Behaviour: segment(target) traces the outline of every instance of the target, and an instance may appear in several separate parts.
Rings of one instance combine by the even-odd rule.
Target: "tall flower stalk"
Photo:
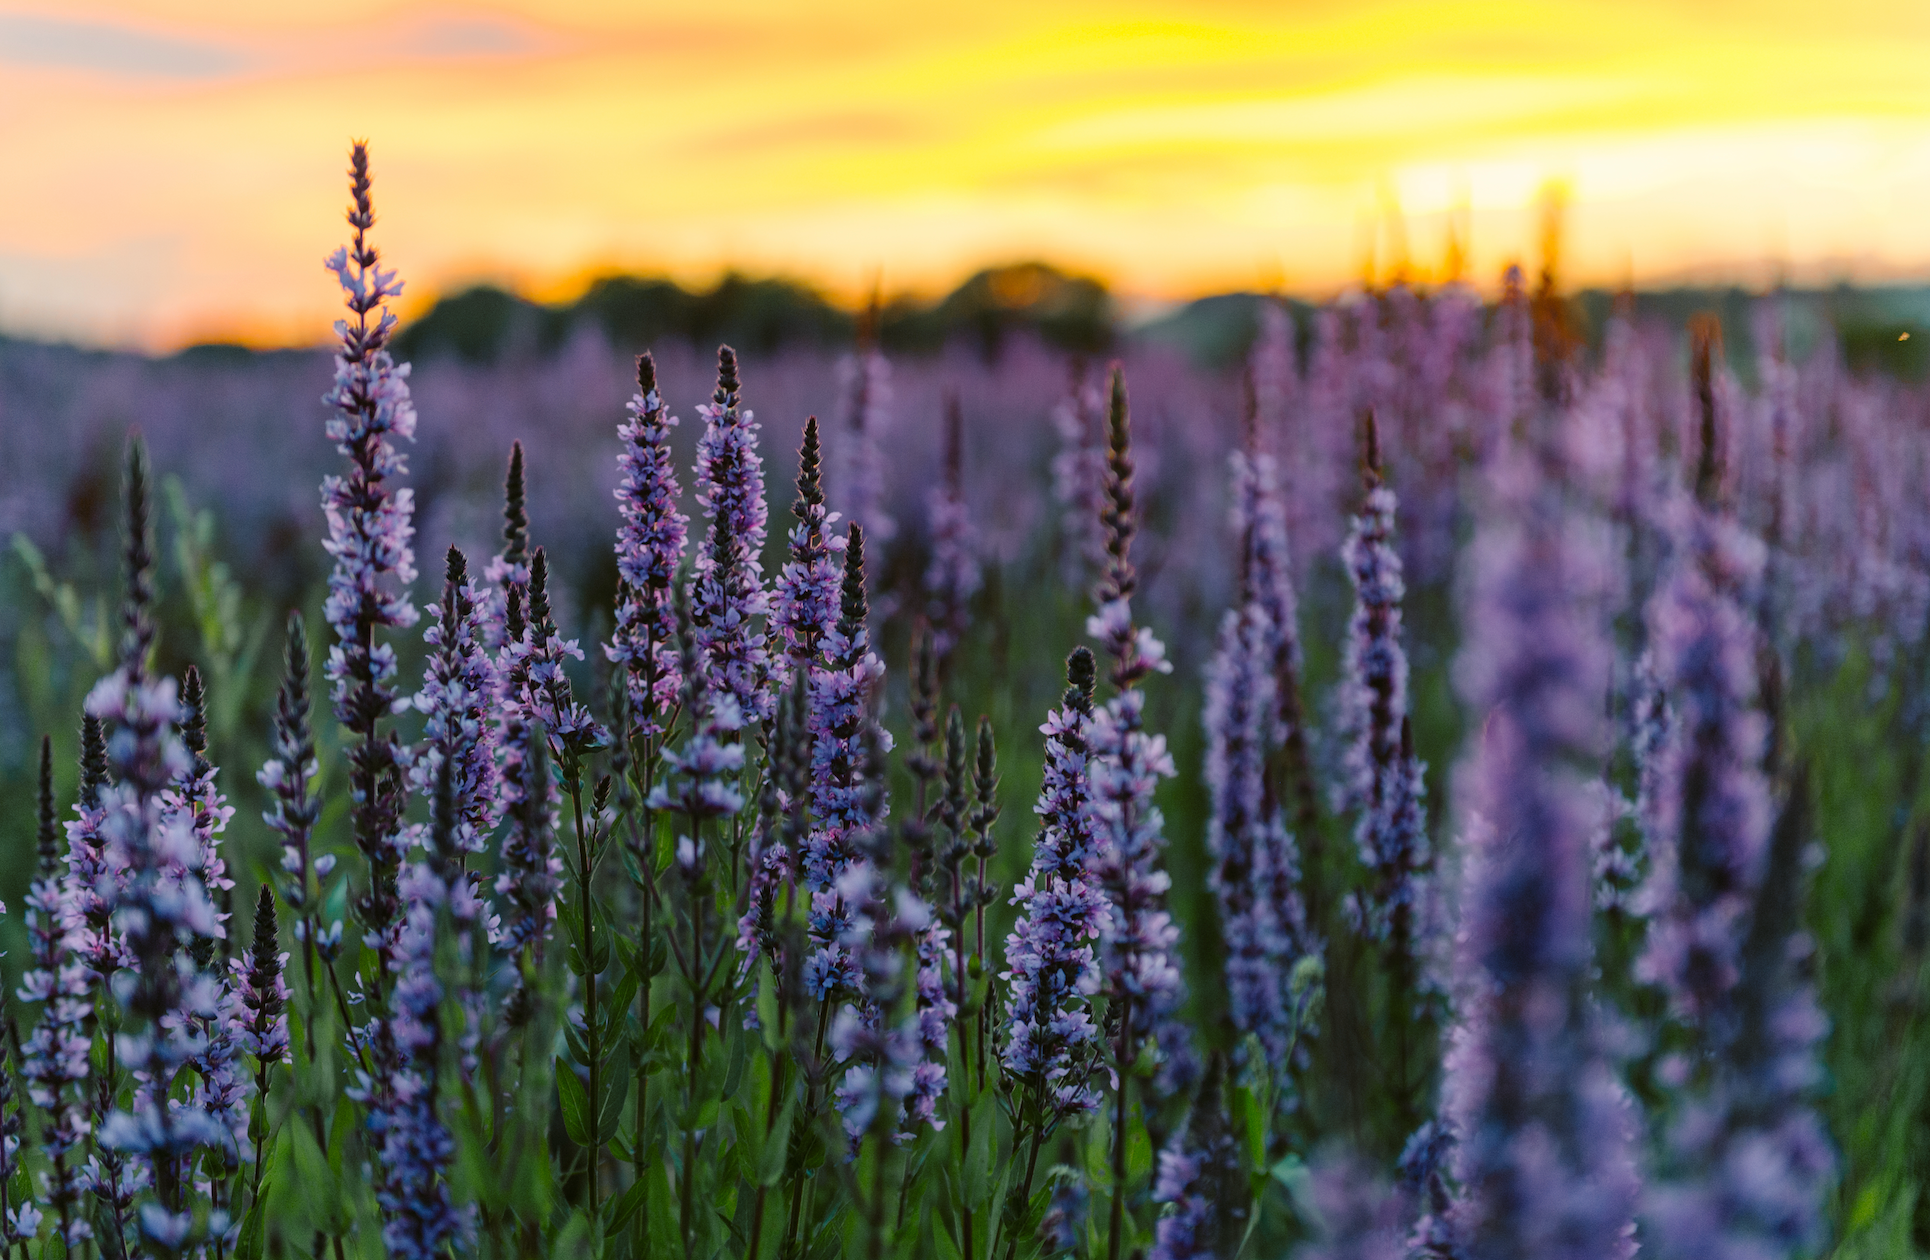
[[[1152,801],[1159,779],[1176,773],[1164,737],[1144,729],[1144,695],[1136,685],[1151,674],[1171,672],[1162,644],[1149,629],[1135,625],[1130,603],[1138,582],[1130,548],[1138,527],[1127,393],[1122,370],[1115,365],[1111,375],[1105,525],[1107,564],[1095,595],[1098,609],[1085,626],[1111,659],[1107,674],[1116,694],[1093,715],[1088,743],[1095,845],[1090,869],[1109,905],[1100,935],[1102,990],[1110,1002],[1109,1021],[1116,1029],[1112,1068],[1116,1079],[1108,1256],[1117,1260],[1124,1242],[1127,1184],[1126,1155],[1130,1084],[1142,1044],[1170,1021],[1184,992],[1175,953],[1179,932],[1163,902],[1171,880],[1160,864],[1164,843],[1162,814]],[[1187,1053],[1187,1047],[1167,1039],[1160,1048],[1169,1055]]]
[[[1377,947],[1388,982],[1388,1023],[1396,1106],[1402,1129],[1409,1131],[1420,1122],[1419,1097],[1426,1075],[1415,1062],[1416,1025],[1424,1014],[1419,990],[1426,951],[1424,874],[1431,863],[1423,807],[1425,767],[1413,750],[1408,692],[1409,666],[1402,639],[1404,586],[1401,560],[1393,542],[1398,499],[1385,480],[1375,416],[1370,410],[1364,417],[1363,502],[1341,551],[1356,598],[1343,655],[1338,717],[1345,738],[1340,806],[1356,814],[1355,841],[1370,884],[1354,905],[1359,931]]]
[[[1638,1183],[1630,1153],[1631,1108],[1605,1055],[1591,998],[1590,879],[1591,781],[1601,762],[1610,656],[1603,613],[1617,571],[1600,538],[1561,501],[1558,479],[1518,453],[1507,453],[1497,471],[1500,497],[1473,544],[1467,643],[1457,667],[1461,689],[1481,721],[1479,741],[1463,772],[1468,854],[1454,976],[1460,1016],[1447,1057],[1443,1108],[1457,1142],[1454,1169],[1463,1194],[1450,1213],[1454,1241],[1466,1254],[1508,1260],[1550,1256],[1625,1260],[1634,1251],[1633,1216]]]
[[[943,478],[929,492],[927,509],[931,536],[931,556],[924,577],[927,605],[926,615],[932,628],[934,652],[943,662],[963,638],[969,618],[969,603],[982,585],[974,520],[963,488],[963,413],[956,391],[948,391],[945,398]]]
[[[130,442],[127,463],[122,637],[119,666],[89,692],[86,711],[104,725],[110,781],[99,791],[106,868],[119,873],[107,898],[113,928],[122,936],[128,967],[114,986],[128,1016],[111,1051],[106,1080],[111,1089],[118,1066],[140,1073],[131,1103],[108,1114],[99,1129],[99,1144],[142,1165],[148,1189],[137,1214],[140,1245],[152,1255],[180,1255],[209,1235],[226,1233],[226,1214],[198,1207],[191,1165],[203,1150],[225,1152],[234,1136],[197,1098],[171,1100],[178,1078],[197,1053],[196,1029],[221,1016],[219,986],[197,966],[194,944],[219,932],[217,912],[200,877],[202,854],[191,820],[169,804],[168,792],[193,765],[174,727],[183,715],[175,682],[151,674],[153,585],[146,450],[138,438]]]
[[[770,608],[760,563],[767,525],[761,455],[753,413],[741,407],[737,358],[727,345],[719,350],[718,382],[710,403],[699,407],[707,426],[698,446],[697,490],[708,521],[705,538],[695,561],[690,592],[691,615],[709,692],[730,698],[749,727],[769,719],[773,710],[772,673],[763,621]]]
[[[408,386],[409,366],[394,363],[389,347],[398,320],[388,305],[403,289],[393,269],[382,267],[367,234],[374,223],[367,146],[358,142],[351,149],[351,243],[326,260],[342,288],[350,319],[337,321],[336,379],[325,400],[334,410],[326,433],[349,463],[348,474],[323,480],[323,505],[328,525],[327,549],[334,558],[325,613],[336,638],[326,669],[336,715],[349,732],[351,825],[356,845],[369,865],[369,886],[357,905],[371,942],[380,954],[400,909],[394,886],[402,859],[405,755],[395,734],[380,727],[396,703],[394,648],[377,640],[378,631],[411,627],[418,617],[406,591],[416,575],[412,546],[413,491],[389,486],[390,479],[406,473],[406,461],[393,440],[414,440],[416,417]],[[387,963],[379,962],[370,980],[378,1000],[386,979]]]
[[[1109,920],[1109,906],[1091,871],[1095,848],[1088,742],[1092,723],[1096,667],[1091,650],[1081,646],[1069,656],[1063,700],[1040,728],[1045,737],[1044,780],[1033,812],[1041,819],[1028,872],[1011,894],[1019,915],[1005,945],[1008,1010],[1000,1063],[1016,1084],[1015,1150],[1021,1141],[1027,1146],[1020,1201],[1028,1201],[1040,1148],[1060,1122],[1094,1112],[1101,1102],[1093,1081],[1104,1035],[1093,1017],[1092,997],[1100,983],[1095,947]]]
[[[683,819],[682,833],[676,839],[672,867],[681,890],[679,924],[671,924],[676,962],[690,999],[685,1069],[689,1094],[685,1105],[694,1108],[714,978],[726,949],[710,916],[717,870],[711,825],[739,814],[745,801],[734,785],[744,765],[744,747],[737,737],[744,718],[734,696],[727,691],[711,692],[711,674],[702,666],[700,632],[692,625],[687,604],[680,608],[681,670],[685,685],[683,707],[692,720],[690,736],[678,750],[664,754],[664,779],[654,787],[650,803],[653,810],[673,812]],[[696,1184],[699,1168],[699,1133],[686,1129],[680,1181],[679,1227],[686,1249],[693,1245],[697,1211]],[[680,928],[685,940],[674,940]]]
[[[57,1234],[70,1251],[79,1250],[94,1234],[84,1209],[83,1146],[90,1131],[86,1105],[94,1010],[85,946],[85,926],[54,863],[55,806],[53,790],[51,741],[43,739],[38,814],[39,864],[27,897],[25,918],[31,962],[17,995],[20,1001],[40,1004],[40,1017],[22,1047],[19,1068],[30,1102],[41,1112],[40,1144],[52,1167],[38,1198],[56,1222]]]
[[[310,792],[319,769],[310,722],[309,649],[303,618],[293,611],[287,621],[283,680],[277,694],[270,744],[271,755],[257,773],[257,780],[272,796],[262,820],[280,836],[283,897],[297,916],[296,934],[302,948],[305,975],[311,1004],[316,998],[315,947],[317,927],[313,909],[319,895],[311,845],[322,802]]]
[[[620,512],[617,553],[620,586],[614,634],[605,651],[611,661],[623,666],[636,733],[648,738],[663,733],[663,714],[674,708],[682,683],[677,671],[678,654],[672,588],[686,546],[688,518],[678,507],[680,491],[669,441],[680,420],[669,412],[658,385],[654,360],[647,352],[637,359],[637,392],[628,403],[629,419],[619,426],[621,479],[615,492]]]

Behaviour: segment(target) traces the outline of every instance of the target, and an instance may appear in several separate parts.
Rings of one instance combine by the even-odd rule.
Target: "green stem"
[[[1128,1053],[1131,1045],[1132,995],[1128,993],[1122,996],[1117,1064],[1119,1082],[1117,1088],[1111,1164],[1113,1185],[1110,1212],[1108,1252],[1108,1260],[1119,1260],[1125,1225],[1126,1167],[1126,1132],[1131,1065]]]
[[[709,977],[704,965],[704,899],[700,879],[693,876],[691,903],[691,952],[689,968],[692,1007],[687,1056],[687,1105],[692,1115],[696,1113],[698,1076],[703,1041],[704,1005]],[[692,1226],[694,1210],[696,1140],[694,1130],[686,1128],[680,1219],[680,1229],[686,1254],[692,1254]],[[692,846],[702,846],[701,825],[693,818],[691,828]]]
[[[602,1052],[598,1006],[597,967],[595,962],[591,846],[584,822],[581,794],[581,769],[576,757],[570,756],[567,777],[577,838],[582,945],[585,991],[585,1047],[587,1051],[589,1079],[588,1092],[591,1130],[586,1155],[590,1217],[595,1220],[600,1213],[601,1132],[601,1064]]]

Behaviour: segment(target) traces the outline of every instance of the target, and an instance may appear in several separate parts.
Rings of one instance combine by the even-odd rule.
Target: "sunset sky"
[[[1317,295],[1403,260],[1420,276],[1439,273],[1450,221],[1461,223],[1478,283],[1534,249],[1533,205],[1550,180],[1569,189],[1568,276],[1577,282],[1912,278],[1930,275],[1930,5],[1815,0],[1427,3],[985,0],[930,9],[878,0],[682,4],[506,0],[490,4],[314,0],[0,0],[0,330],[158,348],[213,337],[310,343],[324,335],[334,299],[319,260],[342,236],[344,148],[352,135],[372,140],[381,243],[418,298],[481,277],[560,297],[595,271],[621,267],[706,282],[727,267],[800,276],[846,299],[871,286],[940,292],[983,263],[1039,256],[1095,275],[1148,302],[1234,288],[1275,287]]]

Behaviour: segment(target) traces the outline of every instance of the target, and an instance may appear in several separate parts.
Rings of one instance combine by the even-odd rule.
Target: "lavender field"
[[[328,261],[347,307],[332,353],[195,351],[165,359],[0,341],[0,750],[5,1029],[0,1107],[0,1229],[21,1257],[1322,1257],[1328,1260],[1759,1260],[1930,1255],[1930,821],[1923,781],[1930,712],[1930,392],[1849,360],[1826,309],[1769,294],[1740,321],[1650,319],[1632,299],[1591,324],[1549,277],[1509,276],[1498,301],[1457,285],[1361,290],[1316,309],[1254,299],[1230,361],[1143,336],[1075,351],[1048,334],[889,353],[864,331],[844,350],[624,343],[588,322],[481,361],[445,352],[396,361],[398,280],[376,250],[366,154],[356,150],[348,246]]]

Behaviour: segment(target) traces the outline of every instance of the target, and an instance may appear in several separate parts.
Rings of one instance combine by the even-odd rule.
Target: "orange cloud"
[[[374,141],[381,244],[420,291],[487,276],[549,291],[600,266],[660,270],[698,281],[730,266],[789,272],[854,298],[880,273],[888,287],[943,288],[983,261],[1040,254],[1111,276],[1126,291],[1161,297],[1276,281],[1317,293],[1357,276],[1368,226],[1399,207],[1417,264],[1428,267],[1453,215],[1471,222],[1473,274],[1485,278],[1532,243],[1535,190],[1554,177],[1572,189],[1568,269],[1577,280],[1783,273],[1868,278],[1922,274],[1930,260],[1915,214],[1930,196],[1930,11],[1876,3],[1582,2],[1190,3],[985,0],[934,23],[878,1],[686,5],[508,0],[496,4],[197,0],[0,1],[0,137],[14,191],[0,225],[0,326],[156,346],[212,334],[312,341],[333,315],[319,260],[340,234],[342,148],[352,134]]]

